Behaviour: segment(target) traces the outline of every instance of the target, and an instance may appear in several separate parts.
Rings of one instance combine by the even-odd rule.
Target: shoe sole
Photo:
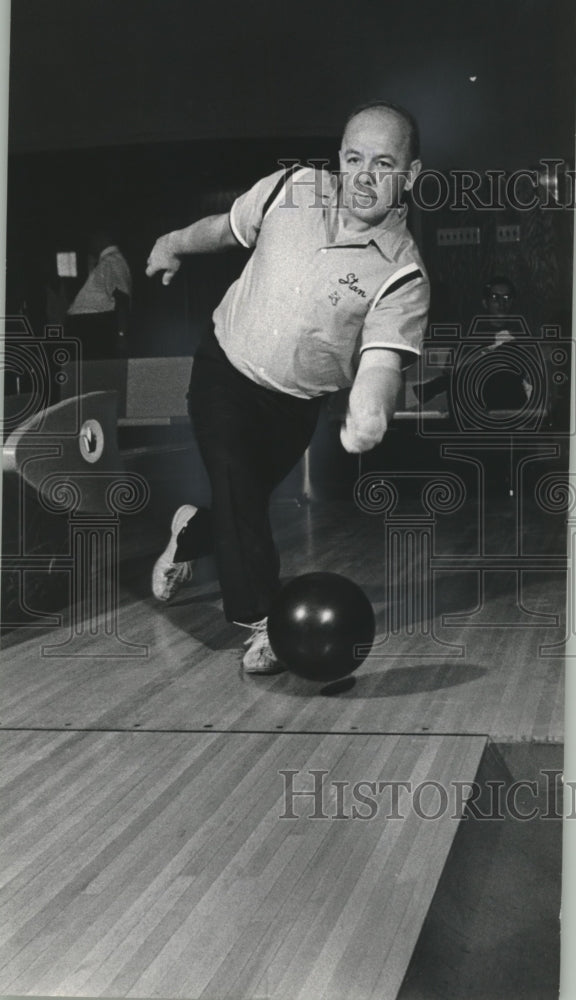
[[[180,532],[196,513],[198,509],[185,504],[177,510],[172,518],[170,539],[164,551],[160,557],[170,563],[174,562],[174,557],[177,546],[177,538]],[[183,513],[190,510],[194,512],[191,514],[186,513],[186,518]]]
[[[177,545],[177,538],[179,533],[197,512],[197,508],[192,505],[184,505],[177,509],[173,516],[171,524],[171,533],[169,541],[164,551],[154,565],[152,576],[152,593],[155,599],[164,603],[170,600],[178,590],[179,585],[178,583],[172,592],[166,596],[161,596],[154,593],[154,587],[153,583],[157,566],[163,562],[173,563]],[[190,577],[188,580],[183,582],[189,582]]]

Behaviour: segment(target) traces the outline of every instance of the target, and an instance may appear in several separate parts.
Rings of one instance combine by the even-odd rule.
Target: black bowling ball
[[[351,580],[339,574],[327,572],[315,572],[296,577],[283,587],[274,601],[268,617],[268,635],[274,653],[291,671],[299,676],[316,681],[331,681],[344,677],[358,668],[370,651],[375,636],[375,620],[372,605],[361,588]]]

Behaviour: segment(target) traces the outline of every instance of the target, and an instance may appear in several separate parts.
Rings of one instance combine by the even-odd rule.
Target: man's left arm
[[[399,269],[398,279],[393,275],[380,298],[371,307],[364,322],[359,366],[350,394],[347,415],[341,430],[341,441],[346,450],[353,453],[364,452],[376,446],[384,437],[394,413],[403,379],[402,369],[418,357],[427,322],[429,302],[429,287],[427,278],[419,267],[410,265]]]
[[[353,453],[360,453],[371,449],[382,440],[395,411],[398,395],[402,384],[401,357],[399,352],[386,349],[379,349],[364,352],[361,357],[359,367],[350,393],[345,421],[342,426],[340,434],[342,444],[346,451]]]

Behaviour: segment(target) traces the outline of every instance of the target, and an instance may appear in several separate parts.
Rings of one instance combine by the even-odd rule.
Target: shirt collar
[[[385,247],[389,246],[391,231],[405,224],[408,210],[407,206],[404,204],[399,207],[391,210],[381,224],[366,231],[364,235],[366,236],[367,242],[371,241],[375,243],[382,252],[385,252]]]

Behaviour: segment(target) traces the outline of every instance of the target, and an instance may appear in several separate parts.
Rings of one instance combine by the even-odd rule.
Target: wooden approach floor
[[[457,784],[473,782],[487,742],[562,742],[565,530],[563,514],[521,509],[508,499],[482,517],[474,504],[425,525],[395,525],[345,504],[277,506],[274,516],[286,576],[318,568],[347,574],[364,587],[377,612],[377,637],[372,653],[347,684],[319,686],[287,674],[257,678],[243,676],[239,667],[240,630],[224,623],[211,561],[199,565],[197,579],[165,607],[147,595],[150,568],[164,536],[161,526],[145,518],[125,531],[117,635],[107,633],[97,619],[7,635],[1,665],[0,763],[5,817],[2,857],[0,992],[5,995],[220,998],[395,999],[452,844],[464,806]],[[287,818],[287,786],[310,792],[319,778],[312,772],[324,772],[318,794],[291,798],[295,815]],[[394,819],[389,782],[405,782]],[[412,540],[420,530],[429,540],[421,546]]]

